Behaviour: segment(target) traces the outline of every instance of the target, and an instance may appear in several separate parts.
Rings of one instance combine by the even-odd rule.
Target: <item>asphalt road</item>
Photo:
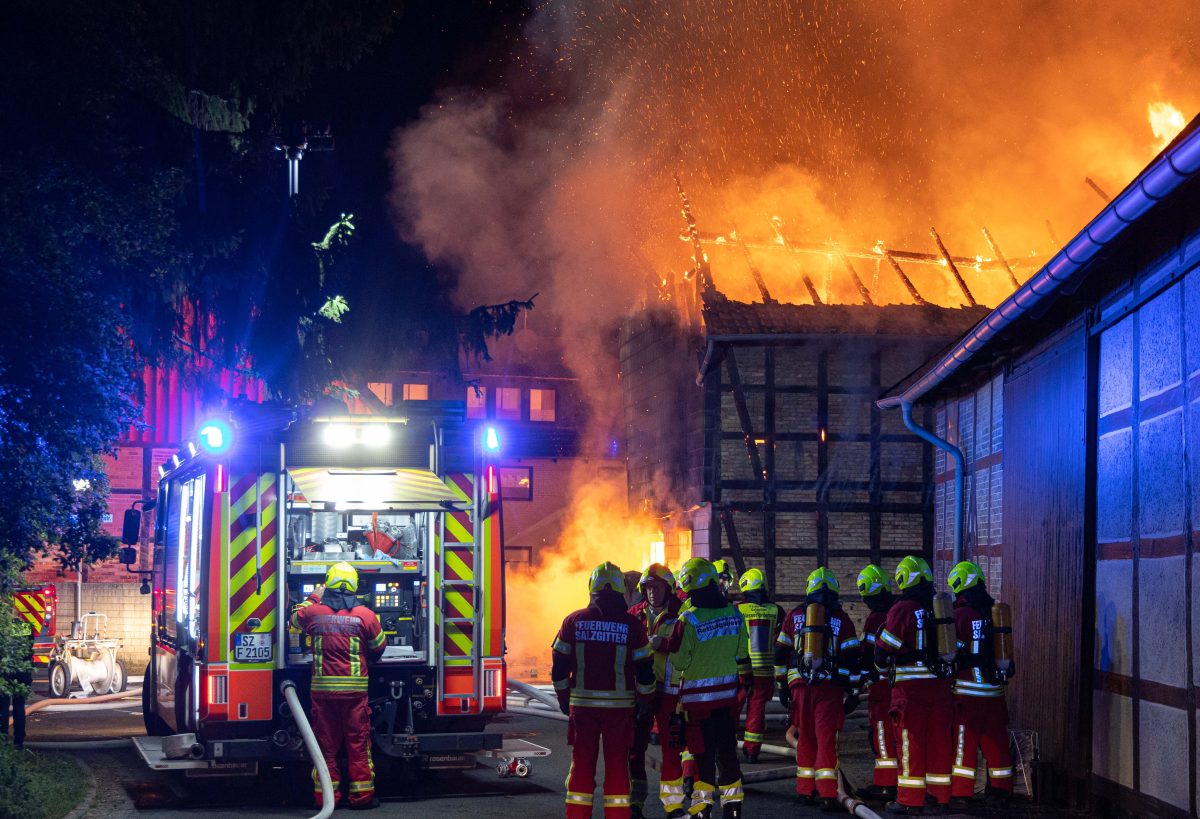
[[[131,747],[105,750],[72,752],[91,770],[97,786],[82,817],[111,817],[115,819],[177,819],[182,816],[243,817],[249,814],[296,818],[312,816],[309,781],[303,772],[289,776],[279,771],[263,771],[257,776],[191,780],[176,773],[149,771]],[[499,778],[492,763],[469,771],[425,772],[415,775],[389,770],[385,762],[377,759],[378,788],[383,805],[370,815],[380,817],[412,817],[417,810],[449,819],[480,819],[485,816],[518,816],[522,819],[549,819],[563,816],[563,787],[570,759],[565,740],[565,723],[536,717],[508,714],[494,722],[496,729],[552,749],[551,756],[533,760],[533,770],[529,778]],[[30,717],[29,741],[77,741],[126,737],[142,733],[140,703],[134,700],[117,708],[53,713],[40,712]],[[746,819],[821,816],[817,811],[794,803],[791,761],[764,755],[762,764],[745,766],[746,772],[776,769],[783,773],[784,779],[748,785],[744,813]],[[865,784],[870,779],[870,758],[864,730],[845,731],[841,742],[843,767],[853,782]],[[991,816],[1059,817],[1069,814],[1032,808],[1012,809]],[[783,744],[782,730],[772,717],[768,742]],[[660,805],[652,798],[645,813],[652,819],[665,816]],[[602,815],[597,798],[596,818]]]

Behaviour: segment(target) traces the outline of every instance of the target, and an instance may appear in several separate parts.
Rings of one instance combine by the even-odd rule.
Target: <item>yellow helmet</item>
[[[741,577],[738,582],[739,588],[743,593],[763,588],[765,584],[765,577],[762,571],[757,568],[749,568]]]
[[[325,581],[326,589],[346,591],[353,593],[357,592],[358,582],[358,575],[356,569],[347,562],[338,562],[328,569]]]
[[[729,560],[722,558],[712,562],[712,565],[719,579],[727,579],[730,585],[734,584],[737,580],[737,573],[733,565]]]
[[[717,582],[717,572],[713,564],[702,558],[692,558],[685,562],[678,575],[678,584],[684,591],[689,593]]]
[[[806,594],[812,594],[818,591],[822,588],[827,588],[835,593],[839,593],[840,589],[840,585],[835,575],[828,568],[820,567],[810,574],[807,579],[806,590]]]
[[[859,574],[857,580],[857,587],[861,596],[865,598],[888,591],[888,580],[880,568],[873,564],[868,564]]]
[[[648,582],[654,579],[660,580],[666,583],[670,590],[674,591],[676,587],[676,581],[675,577],[667,567],[658,563],[654,563],[647,567],[642,574],[638,583],[638,589],[642,590]]]
[[[625,584],[624,575],[620,568],[611,562],[606,561],[595,568],[592,572],[589,579],[589,592],[594,593],[604,590],[610,590],[621,594],[625,594]]]
[[[985,580],[982,568],[976,563],[969,561],[964,561],[955,565],[948,577],[948,585],[955,594],[960,594],[976,586],[983,584]]]
[[[933,582],[933,575],[928,563],[923,558],[909,555],[903,558],[897,566],[895,574],[895,581],[898,588],[906,590],[919,584],[922,579]]]

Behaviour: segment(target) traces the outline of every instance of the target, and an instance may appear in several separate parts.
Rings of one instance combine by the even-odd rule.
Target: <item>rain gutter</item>
[[[965,467],[965,458],[963,452],[957,446],[917,425],[912,415],[913,404],[909,401],[902,401],[901,405],[903,423],[911,432],[932,445],[945,451],[954,459],[955,465],[954,481],[955,487],[954,518],[955,524],[953,554],[953,563],[957,564],[963,560],[964,527]]]
[[[1200,126],[1163,151],[1139,176],[1038,272],[964,336],[928,371],[901,392],[886,396],[875,403],[880,409],[888,409],[916,402],[951,376],[1013,323],[1058,293],[1073,275],[1088,264],[1157,203],[1168,196],[1200,171]]]

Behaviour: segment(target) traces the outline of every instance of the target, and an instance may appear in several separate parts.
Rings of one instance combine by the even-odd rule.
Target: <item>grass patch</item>
[[[7,741],[0,739],[0,819],[59,819],[78,806],[86,794],[89,786],[88,776],[80,765],[68,755],[52,752],[18,751]]]

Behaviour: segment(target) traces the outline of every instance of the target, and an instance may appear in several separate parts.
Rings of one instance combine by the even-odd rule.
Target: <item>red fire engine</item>
[[[501,748],[503,735],[485,730],[490,717],[505,708],[503,552],[498,472],[491,459],[498,446],[494,429],[466,423],[463,403],[407,401],[388,416],[321,415],[319,410],[253,406],[201,424],[196,440],[164,466],[155,507],[151,659],[145,673],[143,701],[148,736],[137,743],[152,767],[253,768],[258,763],[301,759],[303,744],[279,690],[283,680],[293,680],[306,707],[312,655],[303,635],[288,628],[289,610],[322,581],[329,566],[344,560],[358,568],[360,597],[379,617],[388,642],[385,655],[371,670],[369,695],[376,751],[430,767],[473,767],[476,753]],[[187,735],[187,759],[169,759],[170,735]],[[137,558],[129,548],[121,559],[130,564]]]
[[[32,660],[34,671],[48,671],[52,654],[55,644],[56,626],[55,615],[57,604],[57,594],[55,585],[21,589],[13,593],[13,602],[15,613],[19,619],[29,624],[34,638],[34,643]]]

